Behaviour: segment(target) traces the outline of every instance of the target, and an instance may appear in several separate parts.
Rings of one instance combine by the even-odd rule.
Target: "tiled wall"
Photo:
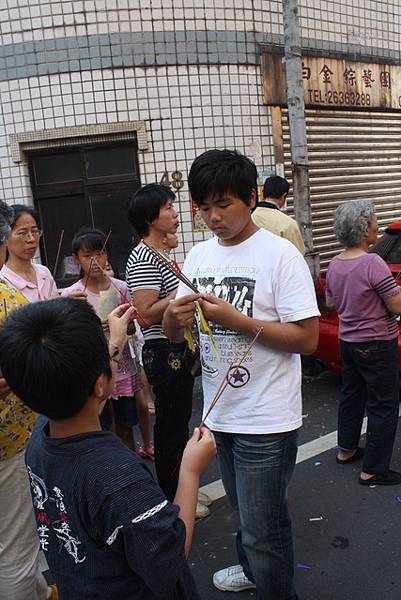
[[[1,97],[0,134],[0,193],[8,202],[32,200],[26,164],[12,162],[9,134],[40,131],[55,128],[145,120],[149,141],[148,150],[138,153],[142,183],[159,180],[164,171],[182,171],[185,178],[193,158],[204,150],[214,147],[236,148],[252,157],[260,170],[273,165],[269,108],[262,105],[260,59],[261,49],[282,44],[282,1],[248,0],[142,0],[91,0],[58,2],[46,0],[8,0],[0,3],[0,93]],[[400,63],[400,1],[343,0],[339,1],[299,0],[303,45],[311,51],[352,53],[356,56],[372,56]],[[186,251],[206,234],[193,232],[186,180],[185,187],[178,193],[182,224],[178,258],[182,259]]]

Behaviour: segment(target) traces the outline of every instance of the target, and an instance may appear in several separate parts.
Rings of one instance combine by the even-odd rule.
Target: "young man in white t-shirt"
[[[195,300],[199,299],[204,315],[211,324],[218,354],[208,334],[200,333],[205,413],[231,365],[229,384],[206,420],[207,426],[215,433],[223,482],[231,504],[239,511],[240,528],[236,539],[240,564],[215,573],[213,581],[218,590],[235,591],[256,587],[258,600],[297,600],[293,584],[293,543],[287,503],[287,488],[295,464],[297,449],[297,431],[301,424],[301,376],[300,353],[309,354],[315,350],[318,342],[318,311],[312,279],[302,255],[290,242],[256,226],[250,217],[257,200],[257,171],[252,161],[234,151],[212,149],[198,157],[192,165],[189,176],[190,192],[208,226],[217,236],[196,245],[187,256],[183,271],[202,294],[194,294],[181,282],[176,296],[165,312],[163,323],[166,335],[175,341],[182,340],[184,328],[194,322]],[[261,326],[262,332],[243,365],[234,367]]]

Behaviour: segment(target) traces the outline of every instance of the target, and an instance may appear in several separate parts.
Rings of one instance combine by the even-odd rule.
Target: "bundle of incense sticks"
[[[259,336],[263,330],[263,327],[260,327],[243,354],[238,363],[231,363],[210,405],[199,426],[199,428],[203,427],[206,419],[223,393],[225,389],[229,383],[232,376],[231,372],[235,369],[238,369],[242,364],[248,355],[253,346],[256,342]]]
[[[171,262],[161,253],[153,247],[148,244],[142,240],[142,244],[146,246],[152,255],[156,258],[171,272],[190,289],[196,293],[199,293],[199,291],[194,285],[181,271],[177,270]]]
[[[142,240],[142,242],[148,249],[152,255],[152,256],[156,258],[171,272],[190,289],[196,293],[200,293],[199,291],[189,279],[179,270],[162,254],[154,248]],[[217,346],[211,329],[207,321],[204,316],[199,302],[195,302],[196,310],[199,316],[200,322],[200,327],[201,331],[209,336],[211,340],[218,360],[220,360]]]

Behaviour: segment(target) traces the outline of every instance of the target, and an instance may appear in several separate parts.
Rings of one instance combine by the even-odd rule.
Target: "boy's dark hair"
[[[196,158],[191,167],[189,174],[188,181],[191,197],[198,206],[202,204],[208,197],[218,198],[224,196],[225,192],[230,192],[240,198],[245,204],[249,205],[252,189],[257,193],[257,170],[255,164],[248,158],[236,151],[215,149],[207,151]]]
[[[110,252],[109,242],[106,235],[102,230],[93,228],[81,228],[72,240],[72,253],[76,255],[80,250],[97,251],[105,250],[108,256]]]
[[[290,186],[287,180],[278,175],[269,177],[265,180],[263,193],[265,199],[270,197],[273,198],[280,198],[284,194],[288,194]]]
[[[96,380],[102,373],[111,378],[110,357],[101,322],[88,302],[71,298],[60,298],[51,300],[29,304],[11,313],[0,330],[0,366],[3,375],[14,393],[27,405],[36,412],[55,420],[61,420],[71,417],[79,412],[93,392]]]
[[[20,204],[15,204],[10,206],[13,212],[13,215],[11,223],[11,227],[13,230],[15,226],[18,219],[21,215],[26,214],[32,216],[35,221],[37,226],[40,227],[39,215],[33,207]]]
[[[149,226],[159,215],[161,207],[165,205],[170,200],[175,200],[175,193],[169,187],[156,184],[148,184],[143,187],[133,194],[129,202],[128,211],[128,219],[130,223],[136,231],[139,237],[146,237],[149,233]]]

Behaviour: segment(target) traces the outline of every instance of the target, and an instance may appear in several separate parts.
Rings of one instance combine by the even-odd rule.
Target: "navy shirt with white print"
[[[178,516],[178,507],[168,502],[143,461],[134,453],[123,445],[113,433],[98,431],[65,438],[50,438],[47,433],[47,423],[40,419],[31,437],[26,458],[40,543],[58,588],[60,600],[154,600],[199,600],[198,594],[184,554],[185,525]]]

